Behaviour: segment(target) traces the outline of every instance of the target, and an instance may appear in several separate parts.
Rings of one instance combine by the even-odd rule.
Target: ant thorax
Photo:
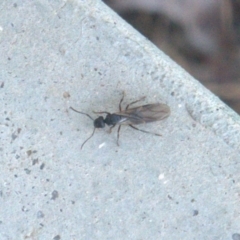
[[[117,114],[107,114],[107,115],[104,121],[108,126],[110,126],[118,124],[121,122],[122,116]]]

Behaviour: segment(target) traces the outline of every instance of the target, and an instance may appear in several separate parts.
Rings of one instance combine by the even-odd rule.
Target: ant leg
[[[160,134],[151,132],[140,129],[130,124],[129,125],[129,126],[136,130],[146,133],[155,135],[156,136],[163,136]]]
[[[122,110],[121,105],[122,104],[125,94],[125,92],[123,90],[123,95],[120,101],[119,105],[119,109],[120,113],[122,111],[121,108]]]
[[[136,103],[145,99],[147,97],[145,96],[136,101],[132,102],[126,106],[125,110],[127,110],[129,107],[130,106]]]
[[[114,125],[110,127],[109,132],[110,134],[112,130],[112,129],[116,126]]]
[[[117,144],[119,147],[119,141],[120,133],[121,125],[119,125],[117,133]]]
[[[99,114],[110,114],[110,113],[105,111],[101,112],[92,111],[94,112],[92,113]]]

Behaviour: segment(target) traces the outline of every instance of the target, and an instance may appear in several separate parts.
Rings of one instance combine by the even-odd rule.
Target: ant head
[[[98,118],[94,120],[94,127],[97,128],[104,128],[105,126],[104,118],[102,116],[98,117]]]

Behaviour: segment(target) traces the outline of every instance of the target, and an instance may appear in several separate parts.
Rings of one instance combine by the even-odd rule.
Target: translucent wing
[[[161,120],[169,116],[170,114],[170,109],[168,105],[159,103],[155,103],[157,104],[149,104],[133,108],[128,109],[125,111],[117,113],[115,114],[122,116],[122,120],[118,123],[121,124],[131,124],[135,125],[139,124],[152,122]]]

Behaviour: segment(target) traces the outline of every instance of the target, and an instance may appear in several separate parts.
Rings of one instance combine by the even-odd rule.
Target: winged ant
[[[94,129],[92,133],[89,138],[88,138],[81,144],[81,150],[85,144],[89,139],[93,137],[96,128],[103,128],[107,125],[110,126],[110,132],[118,124],[117,139],[117,144],[119,147],[119,142],[120,130],[122,125],[127,125],[136,130],[146,133],[152,134],[156,136],[161,136],[161,134],[149,132],[138,128],[134,126],[140,124],[153,122],[162,120],[166,118],[170,115],[170,109],[168,105],[161,103],[156,103],[144,105],[132,108],[128,108],[132,105],[145,99],[147,97],[143,97],[136,101],[132,102],[126,106],[125,110],[122,111],[122,107],[121,105],[123,101],[124,97],[124,92],[119,104],[119,112],[115,113],[110,113],[105,111],[99,112],[92,111],[97,114],[106,114],[106,117],[100,116],[96,119],[92,118],[89,114],[79,111],[71,107],[69,108],[76,112],[87,116],[93,121]]]

